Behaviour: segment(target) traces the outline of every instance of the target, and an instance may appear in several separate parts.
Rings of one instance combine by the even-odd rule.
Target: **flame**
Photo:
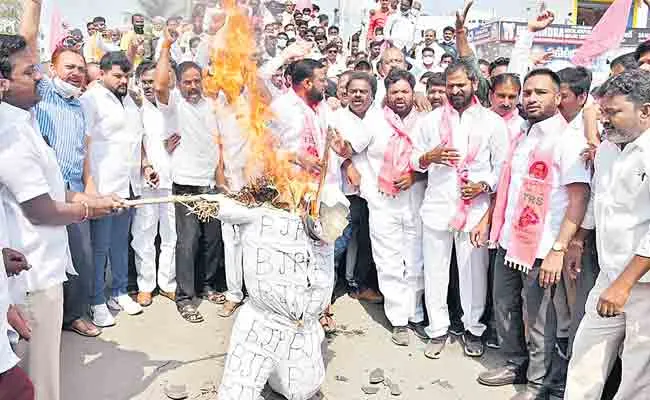
[[[246,176],[249,182],[261,174],[270,177],[280,195],[280,202],[288,204],[292,211],[296,211],[307,194],[316,191],[312,176],[300,169],[291,161],[288,153],[278,149],[278,142],[268,126],[273,117],[265,91],[257,77],[257,66],[254,58],[256,47],[255,35],[250,18],[235,4],[235,0],[225,0],[223,4],[226,15],[226,21],[213,40],[210,51],[211,68],[204,72],[204,93],[208,96],[215,98],[222,92],[231,106],[235,106],[242,132],[247,135],[247,151]],[[246,101],[240,98],[246,88]]]

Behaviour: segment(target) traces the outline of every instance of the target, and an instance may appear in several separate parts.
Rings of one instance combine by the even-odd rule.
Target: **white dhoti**
[[[137,272],[137,281],[139,292],[153,292],[157,285],[161,290],[172,293],[176,291],[175,271],[176,265],[175,258],[176,240],[175,211],[173,203],[162,203],[142,206],[136,210],[131,229],[133,239],[131,244],[135,254],[135,264]],[[171,190],[165,189],[152,189],[144,188],[142,198],[154,198],[171,196]],[[155,239],[159,232],[161,238],[157,278],[156,277],[156,258]]]
[[[599,297],[610,285],[611,281],[605,273],[601,272],[594,287],[591,291],[585,307],[585,313],[575,337],[572,356],[569,364],[565,394],[565,399],[597,400],[601,398],[602,391],[614,363],[620,351],[623,366],[620,386],[614,398],[628,400],[648,398],[650,387],[650,375],[648,371],[650,364],[650,292],[650,283],[638,283],[633,287],[623,313],[614,317],[605,318],[598,315],[597,306]]]
[[[484,312],[487,290],[488,253],[487,248],[473,248],[469,238],[469,233],[434,230],[425,226],[423,237],[425,296],[430,325],[425,329],[430,338],[439,337],[447,333],[450,323],[447,299],[452,248],[455,244],[459,278],[459,286],[461,303],[463,311],[462,321],[466,329],[476,336],[481,336],[487,327],[479,321]]]
[[[384,307],[385,313],[392,326],[406,326],[409,322],[418,323],[424,320],[423,298],[424,290],[423,262],[421,242],[422,238],[422,228],[421,219],[414,213],[383,209],[376,209],[369,204],[369,220],[371,244],[374,259],[377,269],[379,287],[384,297]]]
[[[226,300],[236,303],[240,303],[244,300],[243,285],[243,281],[242,248],[239,230],[239,226],[226,223],[222,223],[222,234],[224,245],[225,271],[227,288],[226,296]]]
[[[243,272],[249,298],[237,315],[230,342],[230,347],[218,396],[220,400],[258,400],[266,382],[276,391],[290,400],[307,400],[317,393],[324,378],[324,365],[321,349],[324,336],[319,320],[320,315],[330,302],[334,281],[333,257],[335,247],[310,240],[306,234],[300,217],[289,213],[264,207],[249,209],[224,200],[220,209],[220,219],[227,223],[238,224],[241,239]]]

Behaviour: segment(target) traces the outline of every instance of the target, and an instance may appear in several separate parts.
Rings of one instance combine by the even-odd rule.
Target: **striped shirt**
[[[86,148],[85,140],[86,132],[86,123],[79,99],[64,99],[57,91],[49,78],[44,78],[38,84],[38,92],[42,99],[33,109],[37,121],[42,135],[45,140],[54,151],[66,185],[71,190],[77,192],[84,192],[83,171]]]

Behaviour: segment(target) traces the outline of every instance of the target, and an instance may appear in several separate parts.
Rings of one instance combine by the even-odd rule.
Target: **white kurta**
[[[635,255],[650,258],[650,160],[650,134],[646,132],[633,142],[627,144],[623,150],[609,141],[604,141],[598,149],[595,161],[595,172],[592,184],[591,201],[582,226],[587,229],[596,229],[596,240],[600,268],[600,273],[585,305],[585,315],[576,334],[572,356],[567,374],[566,398],[586,399],[599,398],[614,361],[619,354],[625,366],[617,396],[621,399],[645,399],[650,384],[647,367],[650,356],[650,325],[648,317],[650,310],[650,274],[645,274],[632,289],[622,314],[607,318],[599,317],[596,309],[599,297],[624,270]]]
[[[489,195],[484,193],[473,200],[469,207],[466,224],[461,232],[452,232],[448,226],[455,216],[460,198],[460,188],[455,168],[432,163],[428,168],[428,186],[420,213],[424,222],[423,242],[425,287],[425,295],[430,324],[427,328],[427,334],[433,338],[446,334],[450,323],[447,302],[447,297],[452,249],[455,243],[459,278],[459,285],[464,325],[473,335],[482,336],[486,326],[480,322],[486,301],[488,257],[487,248],[474,248],[470,241],[469,233],[479,222],[489,208]],[[496,172],[500,156],[507,147],[507,129],[503,120],[495,113],[477,104],[466,110],[461,117],[455,110],[452,119],[452,131],[453,147],[459,151],[462,160],[469,153],[470,142],[479,149],[474,161],[467,165],[469,181],[474,182],[484,182],[494,188],[498,179]],[[420,156],[441,144],[440,126],[444,108],[438,108],[423,119],[416,130],[413,165],[418,166]]]
[[[175,277],[176,273],[175,253],[177,236],[176,232],[174,204],[170,203],[146,205],[136,209],[131,228],[133,238],[131,245],[135,254],[135,264],[137,272],[138,291],[151,293],[158,285],[162,291],[174,293],[176,289]],[[157,107],[145,100],[143,106],[142,114],[145,132],[143,143],[149,161],[159,176],[160,182],[157,188],[149,187],[147,183],[142,183],[142,197],[151,198],[170,196],[172,187],[171,170],[171,158],[164,147],[164,141],[169,135],[164,115]],[[156,274],[156,259],[155,238],[159,232],[161,240],[158,271]]]
[[[246,96],[241,96],[233,106],[229,104],[222,92],[216,102],[215,114],[217,118],[218,129],[223,147],[224,171],[229,190],[238,191],[247,183],[246,170],[248,158],[247,138],[244,129],[250,110]],[[239,230],[239,226],[222,222],[222,235],[224,243],[224,251],[227,291],[225,295],[227,300],[236,303],[240,303],[244,300],[243,283],[242,249]]]
[[[219,395],[220,400],[257,400],[267,381],[273,389],[290,400],[308,400],[317,392],[324,379],[324,365],[320,347],[325,336],[318,320],[321,313],[329,304],[333,287],[333,246],[314,242],[305,234],[301,217],[284,211],[263,207],[250,209],[232,201],[222,201],[220,207],[219,218],[224,222],[239,226],[243,251],[243,271],[250,299],[241,307],[234,326]]]
[[[357,154],[353,158],[353,162],[361,175],[360,195],[368,202],[370,232],[373,257],[377,267],[379,287],[385,298],[384,307],[386,315],[393,326],[406,326],[409,321],[417,323],[424,319],[423,309],[421,300],[424,287],[422,249],[421,245],[422,222],[418,214],[424,193],[424,182],[416,182],[409,190],[398,193],[394,198],[379,193],[378,178],[392,131],[381,109],[372,106],[362,120],[348,110],[340,114],[338,128],[341,133],[350,143]],[[413,111],[404,121],[408,132],[419,116]]]

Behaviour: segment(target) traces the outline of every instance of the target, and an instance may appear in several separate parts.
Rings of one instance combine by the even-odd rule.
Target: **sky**
[[[121,12],[126,11],[135,11],[139,2],[135,0],[46,0],[46,11],[50,8],[52,3],[57,3],[65,20],[75,27],[84,27],[87,20],[95,16],[101,15],[107,18],[109,27],[121,22]],[[521,15],[527,1],[523,0],[477,0],[474,7],[484,10],[496,9],[497,15],[514,16],[513,12]],[[432,15],[440,14],[446,15],[463,6],[464,0],[422,0],[425,10]],[[332,10],[338,5],[338,0],[315,0],[322,10]],[[513,10],[513,3],[522,5],[517,10]],[[177,0],[183,4],[186,0]]]

